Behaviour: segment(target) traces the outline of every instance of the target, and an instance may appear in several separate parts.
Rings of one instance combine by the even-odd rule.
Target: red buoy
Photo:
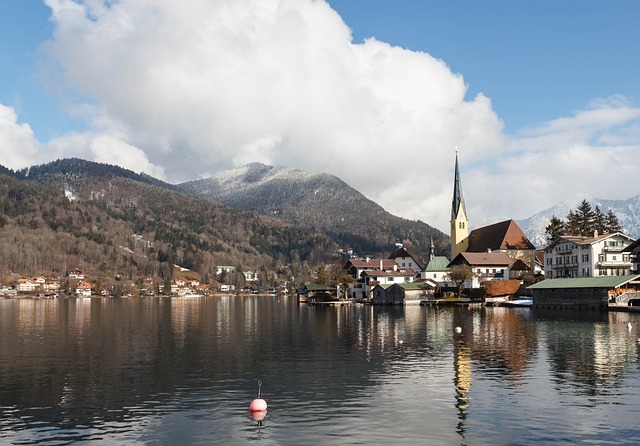
[[[261,381],[258,381],[258,387],[257,398],[255,399],[250,403],[250,407],[249,407],[251,412],[266,412],[267,408],[267,404],[265,400],[262,397],[261,389],[262,383]]]

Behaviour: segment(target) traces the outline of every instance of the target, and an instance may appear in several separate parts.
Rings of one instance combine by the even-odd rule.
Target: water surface
[[[640,436],[637,420],[640,409],[640,383],[638,361],[639,314],[504,308],[457,308],[348,306],[326,307],[299,305],[293,297],[219,296],[203,298],[83,299],[38,300],[12,299],[0,300],[0,444],[163,444],[382,445],[394,444],[493,445],[581,443],[598,444],[639,444]],[[257,380],[263,381],[263,395],[269,405],[267,416],[258,423],[247,409],[257,390]]]

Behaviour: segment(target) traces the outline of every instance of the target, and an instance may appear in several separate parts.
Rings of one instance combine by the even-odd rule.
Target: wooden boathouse
[[[609,276],[574,278],[564,278],[546,279],[526,288],[532,292],[533,298],[533,306],[574,307],[600,308],[604,309],[619,306],[627,306],[640,305],[640,274],[633,275]]]

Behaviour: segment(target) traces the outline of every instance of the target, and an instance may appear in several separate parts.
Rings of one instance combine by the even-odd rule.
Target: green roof
[[[449,259],[445,256],[434,256],[429,262],[425,270],[426,271],[443,271],[447,270],[447,266],[449,263]]]
[[[312,291],[316,292],[321,291],[336,291],[336,286],[317,284],[313,283],[309,283],[305,285],[305,287],[308,291]]]
[[[640,278],[640,275],[608,276],[588,277],[580,278],[565,278],[547,279],[527,287],[527,289],[558,289],[581,288],[615,288],[637,279]]]
[[[406,282],[404,283],[398,284],[398,285],[406,290],[414,290],[427,289],[431,289],[434,287],[433,286],[427,283],[423,282]]]

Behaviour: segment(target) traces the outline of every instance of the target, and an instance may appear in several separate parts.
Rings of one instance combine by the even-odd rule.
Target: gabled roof
[[[326,292],[336,291],[336,287],[335,286],[319,284],[311,283],[307,283],[309,284],[305,284],[303,288],[309,291],[315,292],[328,291]]]
[[[511,272],[512,271],[529,271],[530,269],[528,265],[522,260],[521,259],[517,259],[510,267]]]
[[[469,244],[466,252],[485,252],[489,250],[534,250],[535,247],[520,228],[514,220],[507,220],[495,224],[472,230],[469,236]]]
[[[417,266],[422,269],[422,268],[420,264],[420,259],[415,255],[411,253],[403,247],[400,247],[395,250],[389,255],[388,259],[392,259],[394,260],[399,257],[410,257],[415,261]]]
[[[611,276],[585,277],[583,278],[563,278],[547,279],[529,286],[527,289],[558,289],[581,288],[614,288],[619,287],[633,281],[638,281],[640,277],[639,273],[633,275]]]
[[[395,260],[391,259],[351,259],[346,262],[345,269],[349,269],[350,267],[354,267],[364,269],[368,268],[371,269],[379,269],[382,261],[382,269],[392,269],[396,264]]]
[[[438,271],[443,271],[447,270],[447,266],[449,263],[449,259],[445,256],[433,256],[429,262],[425,270],[425,271],[429,272]]]
[[[623,233],[619,232],[614,233],[597,235],[591,236],[578,236],[568,235],[562,236],[546,247],[544,249],[549,249],[554,247],[559,244],[564,243],[572,243],[578,245],[590,245],[609,238],[616,236],[620,236],[626,238],[631,241],[633,241],[633,238]]]
[[[397,270],[382,270],[378,269],[366,270],[361,273],[361,276],[365,275],[373,277],[381,277],[385,276],[390,277],[414,277],[417,273],[408,267],[407,269]]]
[[[454,265],[467,264],[471,266],[510,266],[514,261],[505,253],[497,253],[483,252],[479,253],[471,252],[461,252],[449,263],[449,267]]]

